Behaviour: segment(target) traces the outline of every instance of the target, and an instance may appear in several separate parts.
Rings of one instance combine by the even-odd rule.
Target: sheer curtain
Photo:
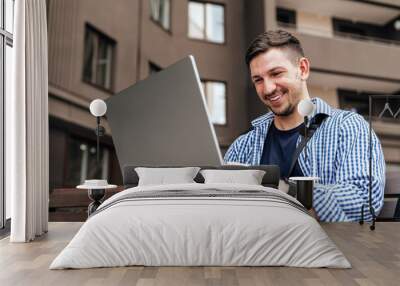
[[[10,242],[28,242],[47,231],[48,227],[48,195],[49,169],[48,158],[48,84],[46,4],[45,0],[20,0],[15,2],[14,66],[13,79],[13,91],[6,101],[6,187],[11,189],[11,233]]]

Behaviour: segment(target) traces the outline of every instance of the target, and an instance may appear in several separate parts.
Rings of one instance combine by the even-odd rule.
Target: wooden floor
[[[142,286],[163,285],[171,286],[186,285],[253,285],[257,286],[268,285],[378,285],[386,286],[400,285],[400,223],[379,222],[375,231],[370,231],[367,225],[362,226],[350,223],[322,225],[326,231],[344,253],[352,264],[353,268],[348,270],[332,269],[312,269],[281,267],[132,267],[77,270],[48,270],[49,264],[62,249],[78,230],[82,223],[50,223],[48,234],[28,244],[10,244],[7,237],[0,241],[0,286],[35,285],[69,286],[82,285],[138,285]]]

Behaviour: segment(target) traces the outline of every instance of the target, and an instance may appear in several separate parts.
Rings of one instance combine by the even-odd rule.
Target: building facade
[[[311,75],[308,83],[311,96],[321,97],[333,106],[358,112],[364,116],[368,116],[368,95],[393,95],[400,94],[400,71],[397,66],[400,53],[400,1],[344,1],[340,0],[320,1],[314,1],[276,0],[276,24],[270,28],[283,28],[295,34],[303,44],[305,52],[311,61]],[[373,126],[380,139],[384,149],[384,153],[389,169],[400,164],[400,131],[398,118],[392,118],[390,113],[384,115],[379,121],[376,117],[384,107],[387,98],[383,97],[383,100],[374,100],[373,114],[374,118]],[[390,102],[394,113],[400,108],[400,102],[395,98],[390,98]]]
[[[50,189],[72,187],[89,177],[103,177],[114,183],[121,184],[121,177],[107,121],[103,121],[108,135],[102,138],[100,154],[102,159],[101,168],[95,168],[95,119],[89,113],[88,105],[95,98],[106,99],[140,80],[190,54],[194,55],[205,90],[206,98],[222,151],[226,149],[238,135],[246,131],[251,120],[268,111],[259,101],[250,80],[244,58],[247,46],[256,35],[267,30],[280,28],[290,31],[300,39],[311,62],[311,76],[308,82],[311,96],[321,97],[334,107],[354,110],[367,117],[368,94],[400,94],[400,70],[398,66],[400,51],[400,4],[395,0],[358,1],[344,0],[214,0],[210,1],[196,0],[120,0],[116,1],[98,0],[48,0],[49,78],[50,162]],[[400,130],[398,121],[385,115],[381,120],[374,120],[374,128],[381,140],[389,169],[400,170]],[[396,111],[400,107],[400,101],[393,100],[391,104]],[[375,108],[383,108],[385,102],[378,101]]]
[[[71,187],[77,182],[77,178],[85,178],[85,169],[89,170],[91,160],[77,156],[93,149],[95,120],[90,114],[88,108],[90,101],[96,98],[105,99],[139,81],[146,78],[153,72],[163,68],[190,54],[194,55],[206,92],[215,96],[216,100],[209,100],[207,104],[221,106],[215,117],[215,128],[222,148],[226,148],[238,134],[238,130],[244,131],[248,123],[245,93],[247,74],[243,58],[246,44],[243,40],[244,28],[243,1],[215,1],[210,3],[184,0],[162,1],[113,1],[49,0],[48,5],[49,62],[49,102],[51,134],[51,158],[53,166],[58,166],[52,169],[52,187]],[[109,178],[119,184],[120,177],[112,172],[118,167],[110,139],[106,136],[102,142],[108,157]],[[195,19],[189,24],[189,9],[195,12],[202,11],[204,19]],[[78,168],[82,161],[88,162],[86,167]],[[106,123],[104,123],[109,136],[110,131]]]

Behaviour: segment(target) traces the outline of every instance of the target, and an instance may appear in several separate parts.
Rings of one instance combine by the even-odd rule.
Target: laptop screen
[[[107,118],[111,128],[112,136],[121,169],[126,165],[145,166],[177,166],[222,165],[223,161],[213,124],[211,122],[196,65],[193,57],[189,56],[142,81],[137,83],[106,100],[107,108]]]

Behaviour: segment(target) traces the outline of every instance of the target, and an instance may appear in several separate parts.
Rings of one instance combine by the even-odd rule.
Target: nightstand
[[[93,201],[89,204],[88,209],[88,217],[93,213],[95,212],[102,202],[103,198],[104,198],[106,193],[106,189],[113,189],[118,187],[115,185],[109,185],[111,184],[101,186],[91,185],[83,184],[85,185],[80,185],[75,188],[80,189],[87,189],[88,191],[88,197]]]

